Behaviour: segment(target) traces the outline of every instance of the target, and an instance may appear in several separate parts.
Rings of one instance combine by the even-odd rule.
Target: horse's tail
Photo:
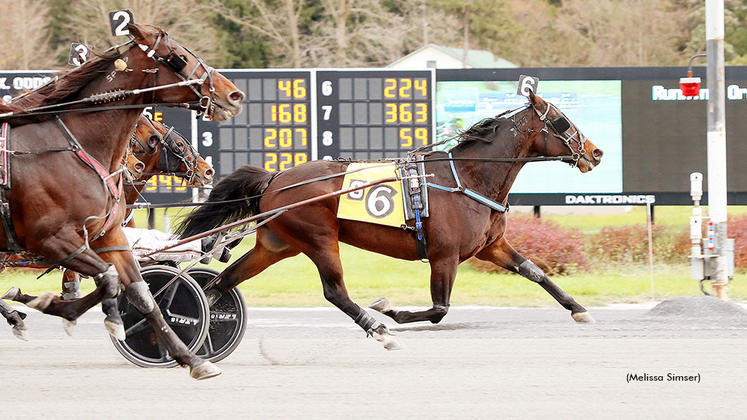
[[[183,218],[174,231],[182,237],[190,237],[198,234],[241,219],[253,216],[259,212],[259,197],[267,187],[273,175],[269,172],[261,168],[247,165],[240,168],[217,183],[210,193],[206,202]]]

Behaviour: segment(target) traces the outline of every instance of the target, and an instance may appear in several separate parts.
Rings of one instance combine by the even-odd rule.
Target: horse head
[[[177,131],[173,127],[169,127],[157,121],[153,121],[152,124],[163,137],[162,146],[160,149],[159,164],[158,169],[164,172],[174,172],[183,177],[187,182],[189,186],[198,187],[204,186],[211,183],[215,172],[212,166],[201,157],[199,155],[193,146]]]
[[[146,166],[145,163],[140,160],[132,154],[127,154],[127,160],[125,164],[126,169],[129,173],[131,179],[136,180],[142,176]]]
[[[191,107],[204,113],[206,118],[224,121],[241,113],[245,94],[224,76],[208,65],[182,45],[171,39],[167,33],[157,26],[150,26],[150,30],[141,25],[130,23],[127,28],[143,53],[140,59],[155,62],[156,67],[145,71],[152,72],[160,85],[192,80],[196,83],[176,88],[154,91],[153,96],[154,101],[170,103],[192,103]]]
[[[143,115],[140,115],[132,136],[132,154],[137,152],[152,156],[157,150],[160,144],[163,140],[162,134],[157,130],[148,118]]]
[[[569,119],[553,104],[545,101],[530,91],[530,104],[536,114],[537,118],[533,128],[534,132],[532,145],[535,156],[548,156],[557,157],[570,155],[569,163],[573,166],[578,166],[579,170],[584,173],[589,172],[601,162],[603,151],[595,146],[576,126],[573,122]]]
[[[154,174],[161,173],[172,173],[184,178],[189,186],[198,187],[204,186],[212,182],[214,174],[214,168],[203,159],[186,139],[172,127],[168,127],[161,123],[141,116],[138,123],[138,129],[133,135],[134,140],[130,156],[139,161],[143,167],[138,176],[130,169],[136,180],[142,181]],[[147,147],[153,139],[158,139],[151,153]]]

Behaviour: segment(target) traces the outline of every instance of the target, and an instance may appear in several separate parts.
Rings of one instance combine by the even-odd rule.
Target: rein
[[[203,83],[198,78],[193,80],[180,82],[151,88],[129,90],[125,91],[118,91],[92,95],[87,98],[75,101],[33,108],[27,110],[11,112],[0,114],[0,118],[15,117],[25,117],[54,114],[84,112],[99,112],[113,110],[142,108],[147,105],[139,104],[82,108],[68,109],[54,109],[75,105],[125,99],[127,97],[148,92],[176,87],[189,86]],[[165,106],[189,108],[191,106],[189,103],[179,104],[163,104],[151,103],[146,106],[157,106],[161,105]]]

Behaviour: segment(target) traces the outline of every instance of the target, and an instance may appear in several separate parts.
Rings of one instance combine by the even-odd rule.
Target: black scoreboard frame
[[[601,165],[617,162],[620,172],[620,186],[614,191],[577,191],[572,184],[566,190],[535,193],[512,193],[509,198],[512,205],[638,205],[650,202],[660,205],[692,205],[689,193],[689,173],[701,171],[707,179],[706,132],[707,94],[691,101],[678,95],[678,81],[688,70],[683,67],[628,67],[620,68],[423,69],[419,70],[379,69],[297,69],[219,70],[248,95],[243,113],[226,122],[220,123],[195,118],[194,113],[181,109],[160,107],[146,110],[155,117],[174,127],[196,145],[201,155],[216,167],[217,180],[247,163],[273,171],[282,170],[310,160],[342,157],[360,160],[401,157],[412,148],[437,141],[439,83],[516,82],[521,74],[539,77],[539,94],[543,95],[543,86],[559,81],[618,81],[620,86],[621,147],[617,156],[607,153]],[[739,169],[747,157],[743,136],[747,126],[747,66],[726,67],[727,105],[728,204],[747,205],[747,172]],[[169,175],[153,179],[142,195],[152,203],[170,203],[193,200],[197,193]],[[22,90],[36,87],[52,73],[47,71],[0,71],[0,96],[13,95]],[[693,73],[706,81],[705,67],[696,67]],[[576,170],[565,167],[556,173],[559,179]],[[603,148],[605,138],[589,138]],[[596,176],[592,170],[586,177]]]

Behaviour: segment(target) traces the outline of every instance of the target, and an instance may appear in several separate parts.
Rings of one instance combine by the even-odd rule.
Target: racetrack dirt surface
[[[543,309],[454,307],[439,325],[419,324],[399,326],[379,313],[375,318],[387,324],[408,348],[388,353],[335,308],[301,309],[249,309],[247,333],[238,349],[218,365],[224,374],[205,381],[191,380],[186,369],[143,369],[130,364],[113,347],[104,329],[100,312],[93,309],[79,321],[74,337],[66,337],[58,319],[25,308],[31,341],[25,343],[13,337],[5,323],[0,326],[0,358],[2,362],[0,404],[3,419],[199,419],[382,419],[454,419],[541,418],[566,419],[649,418],[666,419],[745,418],[744,400],[747,393],[747,313],[742,306],[722,302],[712,298],[674,298],[657,305],[619,305],[589,309],[597,324],[578,325],[562,307]]]

